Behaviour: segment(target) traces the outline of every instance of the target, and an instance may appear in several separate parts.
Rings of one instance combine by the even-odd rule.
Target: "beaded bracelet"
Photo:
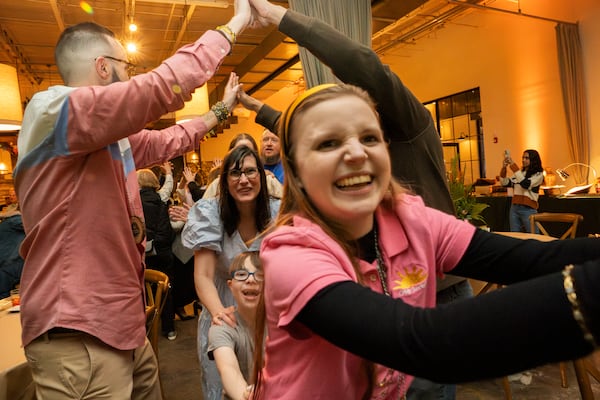
[[[219,101],[211,107],[211,110],[215,115],[219,124],[221,124],[227,120],[229,116],[229,110],[225,103],[223,101]]]
[[[236,36],[235,32],[233,32],[229,26],[225,25],[221,25],[216,27],[216,30],[219,31],[224,34],[229,41],[232,45],[235,44],[236,40]]]
[[[585,340],[595,348],[599,347],[598,346],[586,323],[582,312],[580,306],[575,289],[573,278],[571,274],[574,267],[573,264],[566,266],[562,273],[564,278],[564,289],[571,306],[574,319],[577,322],[581,329]]]

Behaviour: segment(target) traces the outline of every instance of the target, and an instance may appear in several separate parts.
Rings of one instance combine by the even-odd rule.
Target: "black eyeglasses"
[[[264,273],[261,271],[250,272],[244,269],[241,269],[234,271],[231,273],[231,277],[235,280],[240,281],[246,281],[250,276],[254,276],[254,278],[257,282],[261,282],[264,281]]]
[[[228,171],[228,176],[231,180],[236,181],[240,180],[243,173],[243,175],[245,175],[247,179],[253,179],[257,177],[259,172],[257,168],[250,167],[243,170],[237,169],[232,169]]]
[[[126,60],[121,59],[106,55],[103,55],[102,57],[118,62],[122,63],[126,65],[126,70],[128,74],[131,78],[135,73],[136,65]]]

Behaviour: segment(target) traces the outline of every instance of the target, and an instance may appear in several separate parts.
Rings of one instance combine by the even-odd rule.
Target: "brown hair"
[[[85,53],[90,46],[96,44],[102,44],[109,48],[111,47],[110,38],[115,38],[114,32],[100,25],[93,22],[83,22],[66,28],[61,34],[54,51],[55,60],[62,79],[68,85],[74,68],[72,54]]]
[[[251,156],[256,160],[257,168],[259,172],[261,188],[256,198],[255,217],[257,232],[262,232],[271,221],[271,215],[269,197],[267,187],[265,171],[261,161],[256,152],[244,145],[235,148],[228,152],[224,159],[222,166],[222,172],[219,178],[219,201],[220,213],[225,232],[230,236],[236,230],[240,222],[240,214],[234,199],[229,191],[228,176],[229,170],[233,167],[239,169],[243,161],[247,156]]]
[[[268,230],[269,232],[283,225],[291,225],[295,215],[300,215],[320,226],[327,235],[337,242],[347,255],[353,266],[359,283],[362,283],[361,274],[357,258],[357,244],[340,225],[321,214],[308,197],[296,178],[296,164],[294,160],[295,150],[294,143],[295,127],[294,122],[296,117],[322,102],[345,96],[355,96],[368,104],[376,116],[378,116],[374,102],[365,91],[355,86],[346,84],[336,85],[327,84],[312,88],[293,102],[280,119],[279,132],[281,143],[282,162],[286,178],[284,182],[283,197],[277,218],[273,227]],[[262,351],[266,318],[266,311],[263,306],[257,310],[255,342],[254,378],[255,387],[253,398],[258,399],[261,395],[261,371],[263,366]],[[368,399],[371,395],[374,379],[374,368],[372,362],[365,360],[364,367],[369,389],[363,395],[363,399]],[[408,191],[392,180],[389,193],[385,197],[381,204],[386,207],[393,207],[394,194]]]
[[[258,251],[246,251],[237,255],[232,261],[229,267],[228,271],[230,275],[235,271],[239,270],[244,268],[244,266],[246,259],[250,258],[251,264],[255,266],[257,270],[263,270],[261,261],[259,255]]]

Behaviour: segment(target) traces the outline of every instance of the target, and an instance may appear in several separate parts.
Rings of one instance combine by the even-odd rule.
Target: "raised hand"
[[[258,113],[258,112],[263,105],[263,103],[249,95],[242,90],[240,89],[238,92],[238,99],[241,104],[247,109]]]
[[[257,21],[261,26],[266,26],[270,24],[275,25],[279,25],[283,17],[286,12],[285,8],[281,6],[275,5],[266,0],[250,0],[250,4],[254,13],[255,21],[255,26]]]
[[[225,87],[222,101],[225,103],[230,113],[231,113],[233,109],[237,103],[238,99],[238,92],[240,91],[241,87],[238,76],[235,72],[231,72],[227,83]]]
[[[195,173],[193,173],[189,167],[185,167],[183,170],[183,175],[186,181],[186,186],[187,184],[188,183],[194,181],[195,177]]]

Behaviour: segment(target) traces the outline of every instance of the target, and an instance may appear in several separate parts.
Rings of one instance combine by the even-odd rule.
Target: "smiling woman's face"
[[[389,187],[391,176],[389,155],[377,116],[369,105],[362,99],[351,94],[343,96],[323,101],[297,116],[292,123],[293,140],[295,149],[293,157],[299,182],[314,205],[324,216],[339,224],[354,237],[360,237],[371,229],[373,214]]]
[[[261,187],[260,174],[257,167],[256,159],[252,156],[248,155],[241,160],[239,170],[247,172],[255,170],[257,173],[252,177],[248,177],[245,172],[238,178],[233,178],[229,172],[228,174],[227,180],[229,192],[238,205],[245,203],[254,201],[258,196]],[[229,171],[236,169],[234,163]]]

